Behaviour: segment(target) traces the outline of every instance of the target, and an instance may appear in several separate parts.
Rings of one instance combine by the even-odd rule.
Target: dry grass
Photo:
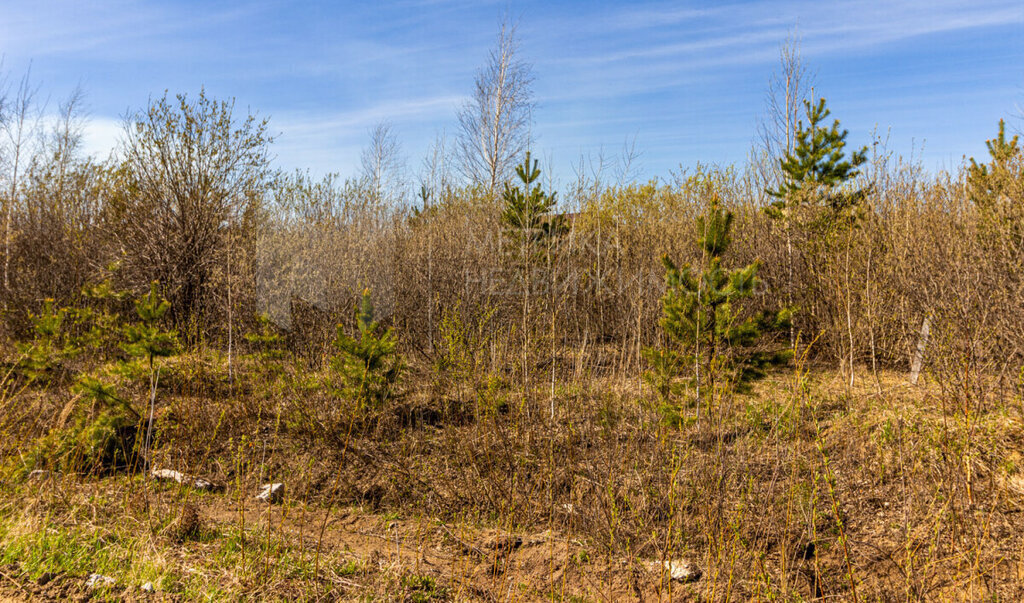
[[[61,593],[76,593],[89,572],[110,573],[124,589],[152,580],[169,598],[247,597],[414,600],[428,590],[435,599],[599,600],[652,597],[715,600],[839,599],[858,600],[1018,599],[1024,535],[1016,523],[1024,501],[1021,461],[1022,423],[1020,393],[1006,396],[997,379],[980,379],[974,389],[983,400],[951,400],[947,384],[932,377],[912,388],[901,373],[860,374],[851,388],[844,374],[823,370],[781,372],[758,384],[752,396],[726,396],[699,422],[681,430],[664,428],[635,380],[610,377],[555,384],[555,417],[549,416],[549,388],[527,392],[500,382],[460,403],[424,389],[355,434],[344,448],[302,422],[311,407],[342,404],[305,383],[328,379],[291,364],[274,381],[235,385],[241,393],[183,391],[170,395],[154,464],[178,468],[228,486],[223,494],[201,494],[131,476],[108,478],[62,475],[40,482],[13,477],[4,482],[0,543],[11,578],[3,588],[13,597],[45,571],[62,575]],[[651,563],[686,557],[702,568],[702,579],[688,585],[663,580]],[[20,393],[38,412],[40,427],[59,414],[63,404],[53,389]],[[261,482],[286,482],[285,504],[268,508],[252,500]]]

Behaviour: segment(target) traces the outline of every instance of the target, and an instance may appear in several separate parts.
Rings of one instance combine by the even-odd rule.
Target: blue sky
[[[778,45],[797,27],[806,66],[814,73],[816,95],[824,95],[856,145],[871,143],[871,131],[888,132],[891,150],[920,159],[929,171],[958,166],[964,155],[982,156],[1001,116],[1019,130],[1024,124],[1024,2],[1020,0],[846,2],[794,0],[720,3],[674,2],[393,0],[376,2],[218,1],[38,0],[5,3],[0,20],[0,48],[8,77],[19,77],[32,62],[32,76],[51,109],[78,83],[84,88],[91,120],[85,144],[90,151],[103,154],[115,142],[120,116],[168,90],[193,94],[203,86],[212,97],[236,99],[236,107],[268,116],[279,138],[274,147],[278,166],[354,175],[371,126],[390,119],[414,174],[437,133],[455,134],[457,108],[472,90],[474,73],[483,63],[505,13],[518,21],[522,58],[531,63],[536,81],[535,146],[562,184],[572,179],[572,167],[582,155],[616,157],[627,142],[635,140],[640,177],[668,176],[670,170],[698,163],[743,163],[750,148],[771,72],[778,67]]]

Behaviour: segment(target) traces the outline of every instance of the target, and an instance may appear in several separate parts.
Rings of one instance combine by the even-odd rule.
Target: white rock
[[[159,481],[173,481],[180,484],[188,485],[198,490],[216,490],[216,485],[202,478],[195,478],[174,470],[168,469],[153,469],[150,476]]]
[[[168,469],[153,469],[151,472],[151,476],[158,481],[173,481],[181,484],[185,479],[185,476],[181,473],[177,471]]]
[[[105,587],[112,587],[117,583],[113,578],[96,573],[92,573],[89,577],[86,582],[85,586],[90,589]]]
[[[141,586],[141,590],[148,593],[152,593],[155,592],[155,588],[152,582],[146,582]]]
[[[686,560],[677,559],[663,562],[664,563],[652,562],[653,571],[664,570],[672,580],[684,583],[693,582],[699,580],[702,575],[702,571],[696,564]]]
[[[270,483],[261,486],[261,492],[256,497],[257,500],[267,502],[272,504],[280,502],[284,494],[284,483]]]

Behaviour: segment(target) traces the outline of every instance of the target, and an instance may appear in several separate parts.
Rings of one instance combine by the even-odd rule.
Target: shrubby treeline
[[[764,166],[729,167],[699,166],[658,181],[622,183],[583,178],[557,196],[541,190],[534,173],[517,198],[512,180],[503,198],[492,194],[487,184],[424,177],[416,203],[382,193],[378,181],[275,172],[271,166],[272,140],[267,122],[200,93],[197,97],[163,97],[127,119],[120,148],[106,161],[85,157],[78,149],[80,126],[72,99],[58,128],[15,149],[10,135],[5,144],[3,334],[10,339],[25,339],[33,329],[29,317],[52,298],[58,307],[89,305],[84,289],[105,281],[139,296],[156,280],[172,304],[166,320],[187,343],[233,350],[267,313],[293,350],[318,365],[329,355],[337,322],[356,332],[351,309],[365,288],[372,290],[379,320],[394,328],[405,356],[436,361],[445,316],[467,326],[487,321],[493,342],[483,353],[490,370],[514,370],[527,378],[536,371],[612,371],[634,374],[645,368],[642,350],[660,344],[665,255],[680,264],[700,261],[698,219],[713,201],[733,213],[731,264],[759,263],[759,283],[752,295],[754,311],[789,308],[793,311],[792,340],[814,341],[816,358],[841,366],[901,367],[907,365],[926,315],[973,357],[1011,365],[1024,351],[1021,184],[1024,172],[1019,145],[1000,128],[989,158],[976,159],[956,173],[931,175],[879,149],[843,153],[845,133],[821,123],[829,114],[822,103],[809,104],[791,157],[762,159],[779,163],[788,177],[768,182]],[[819,163],[836,150],[840,161],[829,167]],[[531,196],[546,203],[527,208]]]

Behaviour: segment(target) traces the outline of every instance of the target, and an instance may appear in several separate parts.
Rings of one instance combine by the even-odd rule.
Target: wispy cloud
[[[543,57],[552,55],[540,64],[558,84],[541,92],[544,102],[627,97],[695,84],[722,76],[726,69],[760,66],[770,69],[778,62],[780,44],[790,33],[800,37],[803,57],[812,62],[818,57],[862,51],[881,52],[889,45],[923,36],[1024,23],[1024,3],[999,0],[982,1],[968,5],[951,1],[878,3],[865,1],[826,3],[803,1],[722,4],[708,9],[681,9],[671,4],[648,4],[639,8],[625,7],[595,18],[580,14],[558,30],[585,31],[586,35],[570,34],[572,51],[556,53],[545,47],[538,53]],[[538,42],[553,38],[549,27],[537,25],[532,33]],[[623,35],[625,30],[636,30],[634,35]]]
[[[288,167],[308,167],[319,173],[334,172],[349,176],[357,166],[361,150],[369,141],[369,130],[384,119],[391,122],[399,135],[409,132],[418,124],[443,121],[455,112],[465,98],[461,96],[442,96],[386,102],[348,111],[325,112],[283,113],[271,118],[271,128],[280,134],[275,144],[275,151]],[[426,141],[418,141],[417,151]]]
[[[397,123],[414,119],[429,119],[452,113],[466,98],[462,96],[445,96],[439,97],[390,101],[367,107],[346,111],[300,115],[285,113],[273,118],[274,127],[281,129],[283,133],[293,132],[300,135],[307,132],[331,132],[340,137],[365,134],[366,130],[382,120],[387,120]]]
[[[712,67],[723,63],[718,51],[734,56],[743,56],[760,61],[777,54],[778,45],[788,33],[795,32],[803,39],[805,55],[876,46],[930,34],[1024,23],[1024,2],[980,1],[967,4],[940,0],[935,2],[880,3],[871,1],[825,3],[804,1],[737,4],[729,4],[706,10],[672,10],[666,6],[626,9],[589,23],[590,36],[602,39],[592,53],[578,53],[559,58],[558,63],[599,65],[629,60],[703,58]],[[642,29],[647,43],[638,45],[633,39],[624,44],[610,35],[625,29]],[[756,49],[774,52],[750,52]],[[623,47],[611,50],[617,44]]]
[[[154,58],[185,57],[207,45],[203,34],[230,31],[230,27],[241,20],[258,14],[272,4],[265,2],[238,4],[208,3],[201,12],[183,5],[142,3],[125,0],[113,0],[105,2],[81,2],[77,0],[38,0],[5,7],[4,17],[0,22],[0,36],[8,53],[28,53],[36,60],[51,56],[73,56],[76,60],[87,57],[135,61],[148,56]]]
[[[985,140],[971,119],[988,124],[998,113],[1012,114],[1021,97],[1004,86],[1007,76],[1024,83],[1024,51],[1018,35],[1024,22],[1024,3],[1019,0],[956,0],[736,1],[698,4],[664,0],[622,3],[440,0],[385,0],[373,3],[309,2],[300,10],[284,0],[242,4],[226,0],[170,0],[156,4],[129,0],[42,0],[5,7],[0,33],[8,68],[35,59],[33,73],[47,80],[55,99],[82,80],[99,116],[117,115],[164,90],[193,92],[203,85],[215,97],[237,97],[238,105],[271,116],[271,127],[281,134],[274,148],[282,165],[341,171],[355,163],[372,124],[391,119],[414,163],[438,129],[455,130],[455,111],[473,87],[473,75],[486,57],[503,14],[519,20],[522,58],[534,63],[538,104],[536,134],[547,149],[593,149],[637,135],[651,171],[692,158],[697,151],[715,153],[705,160],[723,160],[723,149],[736,147],[731,157],[742,160],[757,113],[762,108],[765,84],[778,62],[779,44],[796,29],[804,58],[845,123],[914,123],[915,136],[960,150],[968,139]],[[113,145],[120,127],[117,119],[97,117],[88,126],[85,146],[100,155]],[[962,128],[935,126],[953,121]],[[961,109],[970,102],[971,116]]]

